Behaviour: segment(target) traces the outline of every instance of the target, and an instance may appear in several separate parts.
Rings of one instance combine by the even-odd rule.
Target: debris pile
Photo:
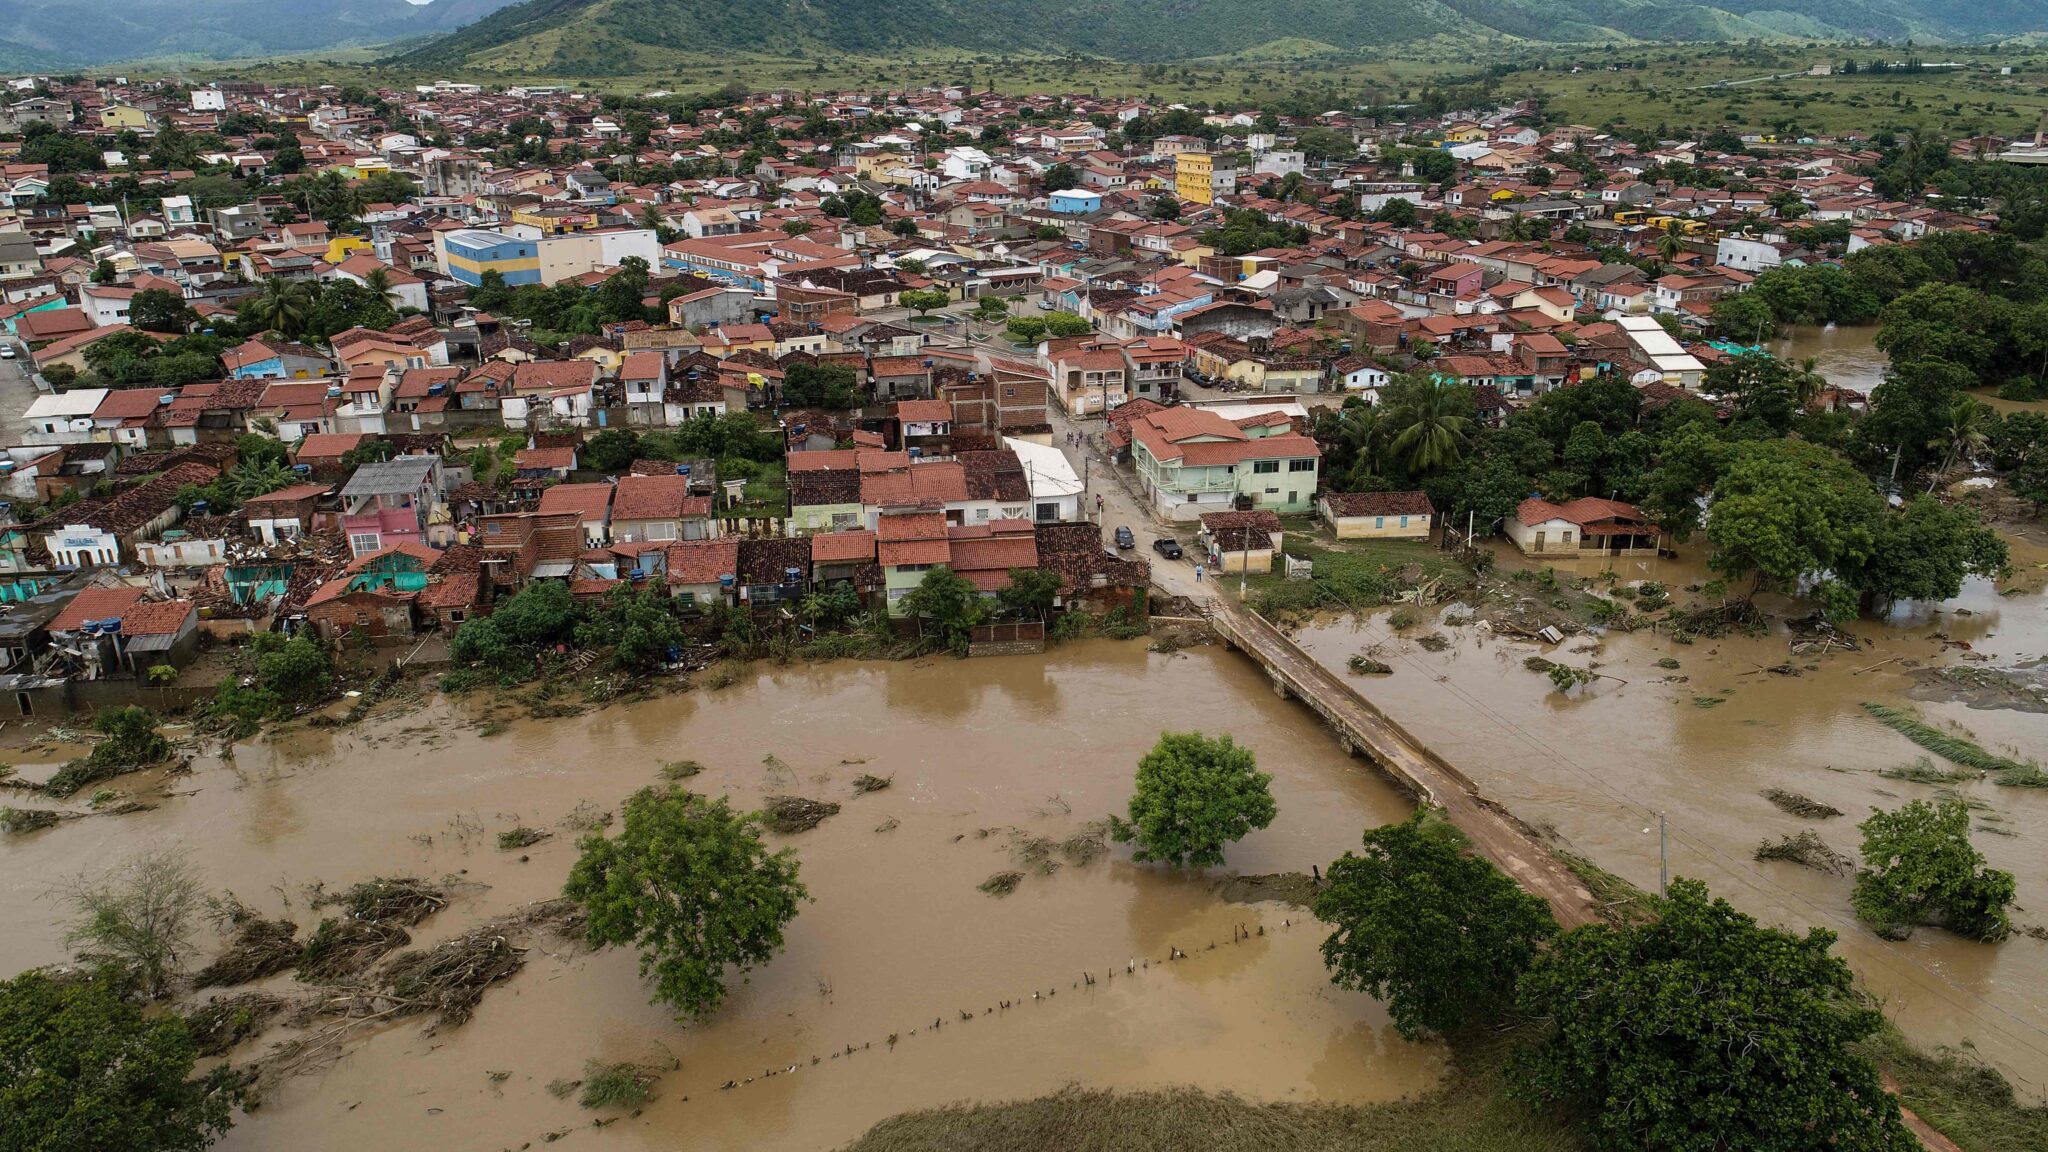
[[[812,830],[825,819],[838,813],[841,806],[835,803],[785,795],[767,797],[763,811],[764,822],[771,831],[786,835]]]
[[[1847,856],[1831,848],[1814,831],[1806,830],[1794,835],[1786,835],[1776,842],[1764,841],[1755,851],[1754,858],[1761,861],[1786,861],[1834,875],[1846,875],[1854,870],[1854,862]]]
[[[1781,810],[1791,815],[1809,819],[1825,819],[1842,816],[1841,810],[1796,793],[1773,788],[1764,790],[1761,795]]]
[[[302,980],[315,983],[343,980],[363,972],[381,957],[411,943],[410,935],[395,923],[348,919],[325,919],[302,946],[296,965],[297,976]]]
[[[238,985],[261,979],[292,967],[299,961],[303,949],[295,938],[296,924],[288,920],[247,919],[241,922],[232,940],[219,956],[195,975],[195,987],[201,988]]]

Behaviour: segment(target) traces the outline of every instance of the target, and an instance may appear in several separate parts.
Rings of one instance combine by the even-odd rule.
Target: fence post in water
[[[1661,899],[1667,895],[1668,875],[1668,832],[1666,814],[1660,811],[1659,816],[1660,855],[1660,879],[1659,894]]]

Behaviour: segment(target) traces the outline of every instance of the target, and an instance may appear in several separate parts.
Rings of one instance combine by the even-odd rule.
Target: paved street
[[[0,435],[6,444],[18,444],[28,427],[24,412],[39,395],[29,377],[26,357],[19,357],[12,360],[0,360]]]
[[[1133,489],[1127,486],[1107,457],[1103,436],[1105,422],[1099,419],[1072,421],[1056,404],[1049,407],[1054,440],[1087,483],[1083,512],[1097,520],[1105,547],[1114,549],[1113,531],[1118,526],[1129,526],[1137,540],[1135,554],[1151,563],[1153,584],[1167,594],[1203,601],[1212,597],[1215,584],[1208,576],[1198,583],[1195,577],[1195,525],[1169,525],[1153,518]],[[1150,549],[1154,539],[1170,535],[1180,541],[1186,554],[1181,561],[1168,560]],[[1084,442],[1079,446],[1068,442],[1068,435],[1078,433]],[[1096,513],[1095,497],[1102,497],[1102,511]]]

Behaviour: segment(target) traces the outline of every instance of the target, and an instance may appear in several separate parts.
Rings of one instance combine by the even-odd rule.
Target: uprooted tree
[[[1327,886],[1317,895],[1313,908],[1317,918],[1335,927],[1321,947],[1334,984],[1366,992],[1386,1002],[1397,1031],[1411,1039],[1450,1033],[1494,1017],[1512,1002],[1516,982],[1557,928],[1546,906],[1484,860],[1466,854],[1456,832],[1426,809],[1404,821],[1365,831],[1362,854],[1346,853],[1329,867]]]
[[[1136,842],[1135,860],[1155,860],[1178,866],[1206,867],[1224,863],[1224,846],[1270,824],[1278,813],[1270,791],[1271,774],[1257,772],[1254,754],[1227,735],[1214,739],[1193,732],[1164,734],[1138,764],[1135,792],[1128,805],[1128,821],[1115,820],[1112,834],[1120,842]]]
[[[783,947],[783,929],[808,897],[792,851],[767,852],[752,816],[733,811],[723,798],[712,800],[675,789],[646,788],[624,801],[620,831],[611,838],[594,832],[579,843],[582,854],[569,875],[564,894],[582,904],[588,913],[587,940],[598,946],[637,945],[642,976],[654,982],[654,998],[689,1016],[706,1015],[722,1002],[728,968],[745,971],[772,958]]]

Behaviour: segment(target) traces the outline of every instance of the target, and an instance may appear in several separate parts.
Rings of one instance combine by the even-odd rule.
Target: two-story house
[[[1172,521],[1196,520],[1202,513],[1231,509],[1241,498],[1253,508],[1284,514],[1309,512],[1317,489],[1320,451],[1313,438],[1295,432],[1290,419],[1277,413],[1262,413],[1234,421],[1207,410],[1184,406],[1151,411],[1131,421],[1132,456],[1136,471],[1157,515]]]
[[[407,456],[360,465],[341,491],[343,529],[353,556],[364,556],[403,542],[424,543],[427,520],[439,498],[442,485],[442,458],[434,455]]]

